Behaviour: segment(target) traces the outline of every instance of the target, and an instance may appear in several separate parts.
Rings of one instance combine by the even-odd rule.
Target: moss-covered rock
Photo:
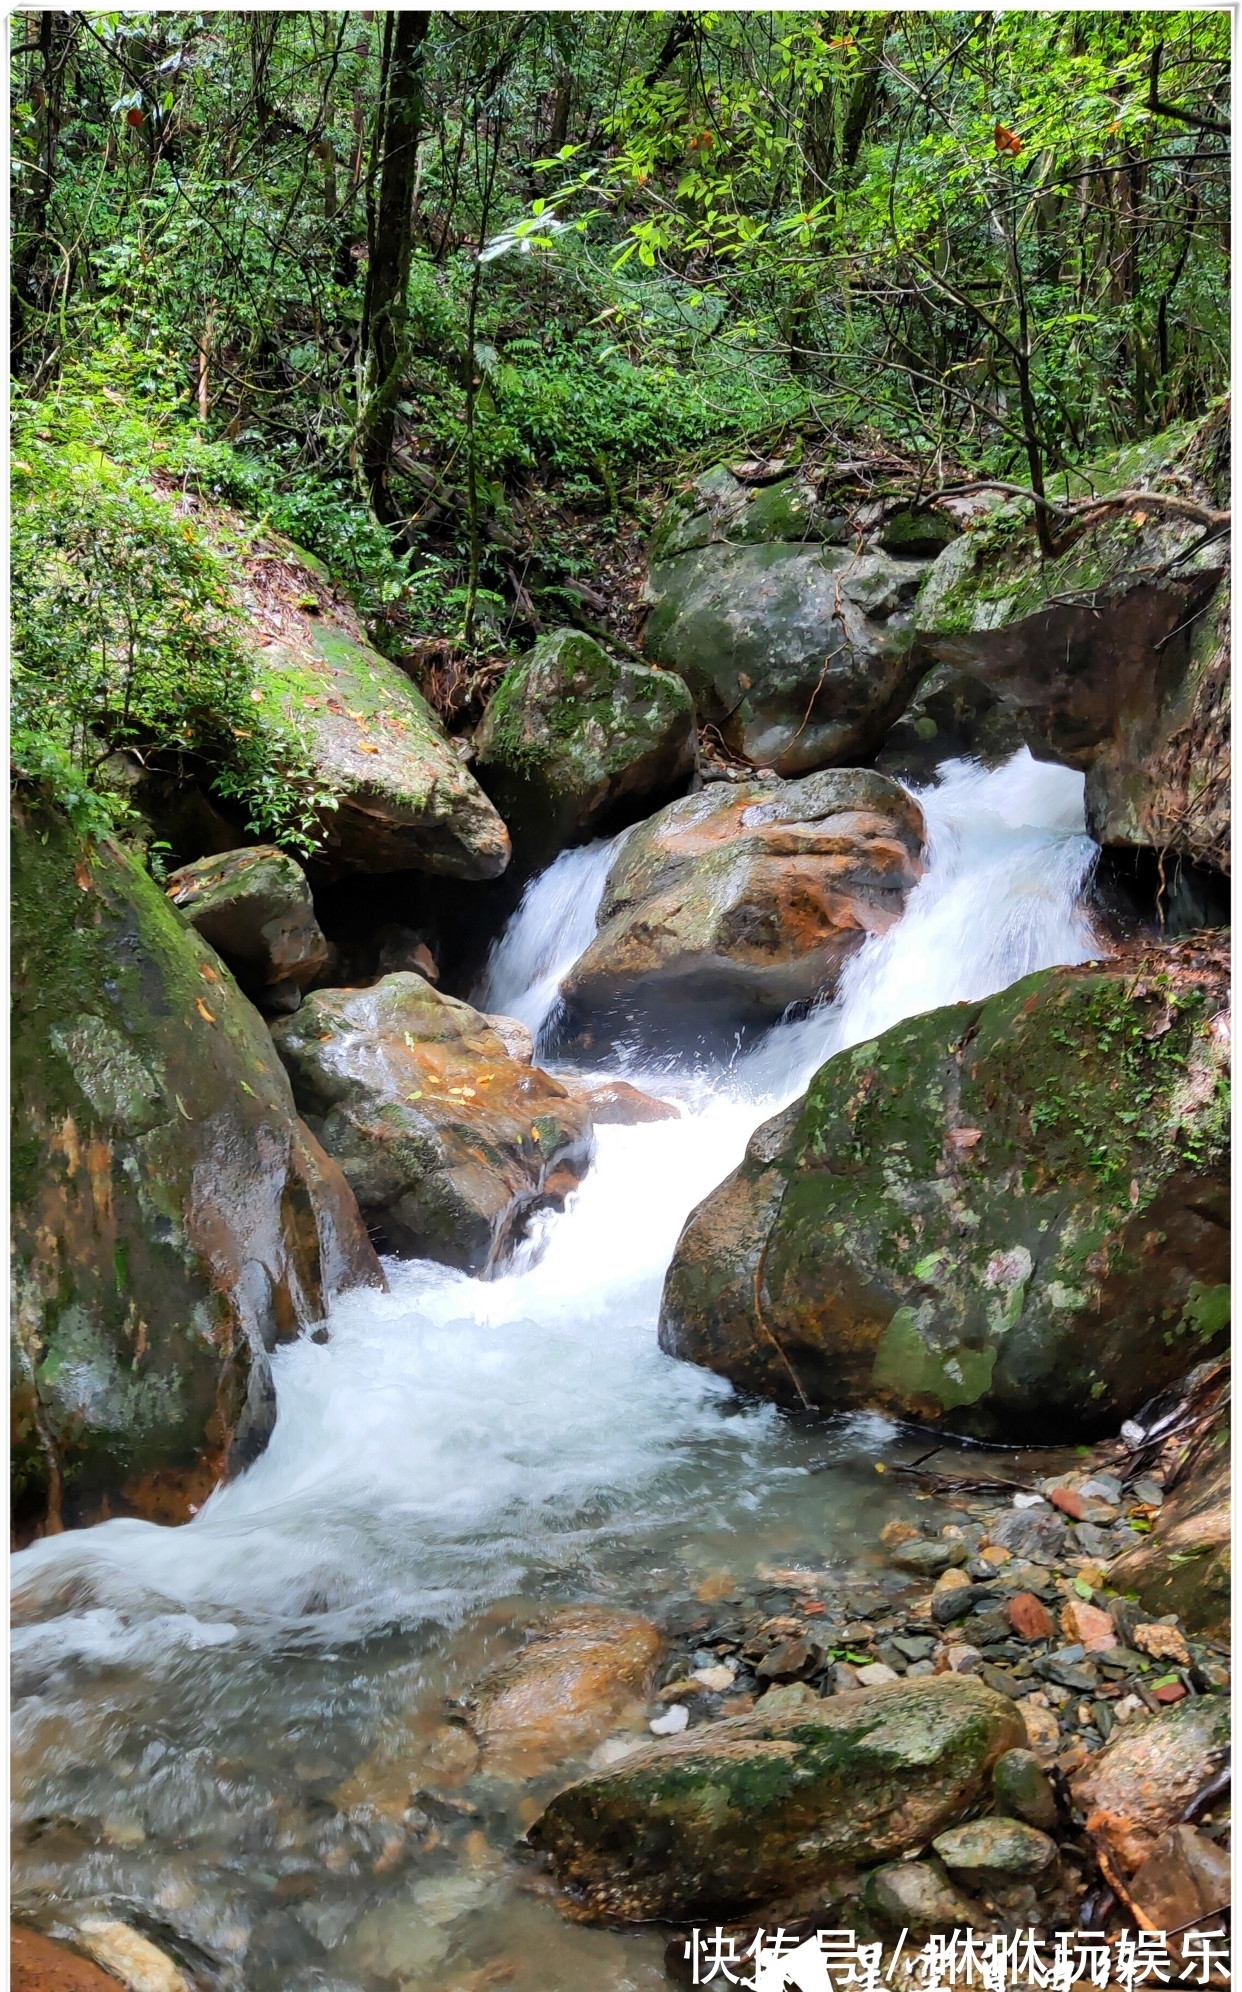
[[[292,729],[303,739],[314,773],[335,803],[322,811],[320,864],[336,871],[388,872],[413,868],[469,880],[492,879],[505,870],[510,854],[509,836],[497,811],[459,758],[437,718],[408,677],[367,642],[347,605],[322,588],[313,614],[296,597],[302,555],[290,548],[285,559],[286,589],[275,628],[268,600],[260,616],[260,597],[253,583],[238,590],[242,606],[250,612],[261,674],[259,717]],[[278,570],[269,562],[263,585],[270,589]]]
[[[693,770],[695,751],[694,705],[687,687],[677,675],[610,657],[591,637],[570,628],[547,633],[503,679],[474,738],[479,775],[510,829],[521,870],[540,869],[558,850],[666,801],[684,788]]]
[[[879,543],[885,551],[901,558],[935,558],[960,534],[961,526],[943,511],[906,507],[892,514],[885,522],[879,534]]]
[[[599,932],[562,983],[563,1031],[583,1039],[686,1037],[731,1042],[738,1031],[770,1026],[792,1003],[809,1003],[833,987],[844,963],[870,933],[882,931],[898,917],[921,870],[922,816],[916,804],[898,785],[868,770],[822,771],[799,782],[715,785],[671,805],[629,833],[610,870],[598,916]]]
[[[306,876],[295,860],[274,846],[256,846],[230,851],[183,867],[167,876],[166,894],[198,933],[216,949],[243,980],[260,988],[288,981],[307,987],[327,964],[331,949],[317,922]]]
[[[645,592],[652,605],[643,640],[647,655],[685,678],[701,718],[716,726],[727,744],[754,764],[788,776],[861,759],[876,748],[927,665],[912,658],[908,615],[925,569],[874,550],[862,552],[799,540],[714,543],[652,563]]]
[[[589,1918],[630,1920],[723,1915],[809,1887],[844,1865],[870,1865],[923,1843],[964,1815],[981,1793],[996,1758],[1024,1741],[1024,1727],[1011,1702],[972,1678],[947,1676],[833,1697],[812,1707],[765,1715],[764,1709],[697,1728],[681,1738],[628,1755],[616,1770],[572,1785],[553,1800],[527,1834],[533,1845],[549,1856],[558,1881]]]
[[[1198,863],[1228,869],[1228,540],[1219,536],[1205,543],[1203,523],[1153,505],[1105,514],[1049,561],[1039,555],[1029,502],[1016,500],[1000,507],[947,548],[927,575],[912,614],[919,657],[976,678],[1020,726],[1023,739],[1087,773],[1088,826],[1098,841],[1179,852]],[[1088,471],[1069,476],[1051,495],[1074,498],[1133,489],[1197,500],[1213,510],[1228,503],[1228,406],[1203,421],[1130,446]]]
[[[294,1016],[272,1025],[275,1045],[291,1076],[295,1100],[328,1153],[336,1158],[383,1246],[405,1257],[425,1257],[474,1271],[489,1270],[500,1261],[536,1208],[560,1205],[588,1165],[592,1146],[590,1112],[546,1072],[511,1057],[489,1019],[412,973],[394,973],[366,989],[317,991]]]
[[[758,1131],[740,1168],[689,1217],[665,1281],[660,1346],[776,1401],[839,1410],[869,1405],[964,1432],[1060,1442],[1105,1431],[1226,1339],[1228,1314],[1227,1042],[1215,982],[1198,988],[1193,972],[1168,975],[1159,950],[1142,962],[1043,971],[988,999],[918,1016],[826,1062],[802,1102]]]
[[[717,464],[701,474],[687,489],[675,495],[664,512],[650,544],[649,557],[653,564],[713,544],[765,544],[779,541],[845,543],[849,537],[846,519],[821,504],[814,486],[797,472],[757,486],[738,479],[725,464]]]
[[[14,1514],[20,1530],[90,1521],[110,1511],[182,1520],[223,1474],[250,1460],[266,1441],[275,1415],[267,1349],[321,1315],[341,1290],[383,1278],[343,1177],[296,1117],[288,1084],[261,1019],[241,995],[221,960],[180,918],[151,879],[114,843],[86,846],[60,817],[32,805],[16,815],[13,867],[14,1306],[13,1310]]]

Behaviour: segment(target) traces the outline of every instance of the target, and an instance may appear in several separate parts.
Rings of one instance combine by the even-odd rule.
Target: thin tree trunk
[[[412,247],[411,212],[424,110],[423,51],[431,15],[425,11],[403,11],[390,15],[386,26],[383,89],[377,133],[379,188],[368,218],[369,255],[362,327],[363,386],[357,438],[357,457],[375,514],[385,525],[397,525],[400,516],[387,487],[395,426],[395,409],[406,352],[406,302]]]

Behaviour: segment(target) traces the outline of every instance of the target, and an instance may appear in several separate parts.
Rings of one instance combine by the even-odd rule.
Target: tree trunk
[[[369,255],[362,327],[363,392],[358,425],[357,456],[375,514],[386,526],[398,524],[399,514],[388,488],[397,401],[406,351],[406,301],[412,246],[411,214],[423,117],[423,52],[430,19],[427,11],[400,11],[387,17],[382,94],[376,137],[380,187],[368,215]]]

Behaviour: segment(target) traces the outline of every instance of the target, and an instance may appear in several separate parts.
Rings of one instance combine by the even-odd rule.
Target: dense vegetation
[[[231,548],[152,497],[179,480],[310,547],[352,591],[381,646],[410,664],[449,716],[471,718],[499,663],[549,622],[624,625],[607,575],[628,563],[670,475],[721,450],[828,457],[863,480],[921,491],[984,472],[1041,492],[1059,468],[1201,410],[1225,383],[1228,340],[1228,17],[1222,13],[68,13],[17,15],[12,35],[18,764],[81,802],[107,786],[117,749],[205,761],[258,827],[305,838],[312,815],[296,739],[255,731],[248,720],[250,663],[233,627],[222,566]]]

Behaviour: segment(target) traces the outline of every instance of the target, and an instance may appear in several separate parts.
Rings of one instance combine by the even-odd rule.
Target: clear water
[[[442,1724],[444,1697],[461,1694],[547,1605],[592,1600],[653,1611],[672,1598],[753,1594],[772,1561],[838,1566],[843,1586],[883,1584],[875,1534],[903,1496],[876,1497],[875,1461],[908,1452],[911,1442],[875,1416],[807,1426],[738,1402],[724,1382],[661,1355],[654,1338],[662,1278],[686,1214],[739,1161],[753,1127],[798,1094],[824,1057],[920,1010],[986,993],[1037,967],[1097,952],[1080,900],[1095,850],[1083,831],[1083,779],[1020,754],[997,771],[950,763],[924,797],[930,863],[899,924],[853,958],[835,1002],[778,1029],[725,1072],[660,1073],[650,1085],[682,1105],[678,1121],[599,1129],[597,1162],[562,1216],[549,1217],[505,1277],[486,1284],[424,1263],[391,1266],[391,1292],[356,1296],[337,1308],[326,1345],[305,1339],[276,1355],[279,1420],[267,1453],[181,1530],[122,1520],[36,1543],[14,1561],[16,1909],[55,1928],[103,1905],[182,1947],[209,1983],[261,1992],[473,1992],[500,1982],[531,1992],[663,1986],[660,1939],[586,1930],[561,1922],[513,1843],[557,1778],[523,1786],[481,1774],[446,1783],[416,1832],[353,1804]],[[562,856],[529,891],[492,958],[483,1000],[539,1029],[553,1015],[559,978],[590,938],[612,847],[597,845]]]

